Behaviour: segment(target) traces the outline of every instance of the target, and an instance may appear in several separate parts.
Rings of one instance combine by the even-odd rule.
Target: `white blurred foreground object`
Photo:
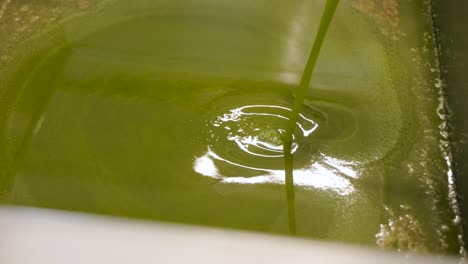
[[[207,228],[147,222],[49,210],[18,207],[0,207],[0,255],[2,264],[81,263],[210,263],[322,263],[422,263],[426,264],[437,263],[460,263],[459,259],[408,256],[349,246],[272,236]]]

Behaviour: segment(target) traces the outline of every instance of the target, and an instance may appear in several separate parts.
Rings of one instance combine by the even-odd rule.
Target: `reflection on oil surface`
[[[247,105],[233,109],[228,112],[217,116],[215,120],[208,122],[208,145],[206,153],[195,159],[193,169],[199,174],[221,180],[220,183],[245,184],[285,184],[283,160],[283,144],[280,137],[284,130],[286,122],[291,110],[286,107],[275,105]],[[341,161],[317,152],[312,142],[321,142],[320,136],[314,137],[314,132],[328,124],[324,114],[316,112],[306,106],[298,121],[291,153],[295,153],[299,159],[295,164],[299,164],[294,172],[294,183],[299,186],[310,189],[330,190],[340,195],[347,195],[352,193],[354,189],[349,178],[357,180],[356,164],[352,162]]]
[[[283,234],[288,234],[288,213],[285,199],[282,148],[278,141],[285,115],[291,107],[292,95],[310,48],[324,1],[238,1],[138,0],[130,2],[117,0],[67,20],[9,54],[11,68],[0,70],[0,154],[2,203],[29,205]],[[448,173],[442,123],[437,111],[440,87],[435,86],[429,36],[425,8],[419,1],[400,3],[401,32],[399,40],[389,38],[373,21],[378,17],[355,7],[355,1],[342,1],[320,58],[295,138],[295,193],[298,236],[358,243],[406,250],[456,253],[459,249],[457,219],[450,206]]]

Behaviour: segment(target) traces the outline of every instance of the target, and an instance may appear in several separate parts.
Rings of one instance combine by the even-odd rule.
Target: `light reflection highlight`
[[[355,189],[352,183],[352,178],[358,178],[357,170],[353,168],[353,163],[336,159],[323,155],[319,161],[312,162],[306,168],[294,170],[294,184],[296,186],[308,189],[316,189],[326,191],[332,191],[339,195],[346,196],[353,193]],[[193,169],[198,173],[204,176],[219,179],[220,183],[229,184],[274,184],[285,185],[284,170],[273,170],[257,168],[249,166],[242,165],[222,158],[208,148],[207,153],[201,157],[196,158],[193,165]],[[249,177],[238,175],[222,175],[217,167],[216,162],[221,162],[222,165],[230,165],[249,170],[261,171],[263,174],[257,176]]]
[[[260,104],[256,105],[248,105],[229,110],[230,111],[217,117],[211,124],[214,128],[211,132],[213,137],[212,144],[218,145],[220,140],[234,143],[239,150],[251,156],[255,156],[265,158],[278,158],[283,157],[283,143],[280,137],[284,130],[285,122],[287,122],[291,109],[283,106],[273,105]],[[295,153],[299,147],[297,142],[302,138],[308,137],[318,128],[318,124],[313,120],[301,114],[297,123],[298,133],[294,135],[295,142],[292,147],[292,153]]]

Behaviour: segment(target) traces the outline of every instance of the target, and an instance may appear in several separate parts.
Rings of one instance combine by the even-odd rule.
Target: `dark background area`
[[[450,137],[452,145],[453,157],[453,165],[454,173],[460,206],[463,219],[463,227],[465,234],[468,232],[468,130],[468,104],[467,100],[468,96],[468,0],[432,0],[433,8],[433,15],[436,31],[436,37],[440,51],[441,73],[447,101],[450,118]],[[466,248],[468,241],[466,234],[464,238]]]

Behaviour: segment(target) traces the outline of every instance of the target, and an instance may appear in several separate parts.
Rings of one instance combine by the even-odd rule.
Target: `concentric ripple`
[[[207,122],[207,151],[203,156],[197,157],[194,163],[194,170],[202,175],[218,179],[227,184],[259,184],[263,183],[284,184],[284,164],[282,135],[291,111],[288,106],[271,103],[264,103],[262,104],[247,104],[225,109],[218,115],[211,117]],[[292,151],[295,155],[295,184],[299,186],[333,190],[344,195],[351,193],[353,189],[350,179],[357,176],[352,167],[356,164],[330,158],[318,151],[318,147],[323,138],[319,129],[328,130],[330,125],[325,115],[305,105],[294,132]]]
[[[276,105],[259,104],[257,105],[245,105],[231,109],[215,118],[215,120],[209,121],[210,131],[208,146],[210,150],[219,156],[231,161],[241,166],[262,170],[277,169],[282,169],[283,147],[281,138],[286,122],[291,111],[288,107]],[[300,156],[305,155],[310,148],[308,139],[318,127],[318,123],[305,115],[301,114],[294,137],[292,152],[300,154]]]
[[[287,120],[291,109],[285,107],[273,105],[248,105],[230,110],[230,112],[218,117],[219,118],[212,123],[215,128],[219,128],[222,136],[222,130],[226,135],[227,140],[232,141],[243,151],[248,154],[255,156],[268,158],[283,157],[283,146],[280,136],[284,131],[283,126],[284,120]],[[301,134],[296,133],[295,138],[303,139],[313,133],[318,127],[317,123],[301,114],[297,126]],[[293,154],[298,148],[298,143],[294,141],[292,150]]]

